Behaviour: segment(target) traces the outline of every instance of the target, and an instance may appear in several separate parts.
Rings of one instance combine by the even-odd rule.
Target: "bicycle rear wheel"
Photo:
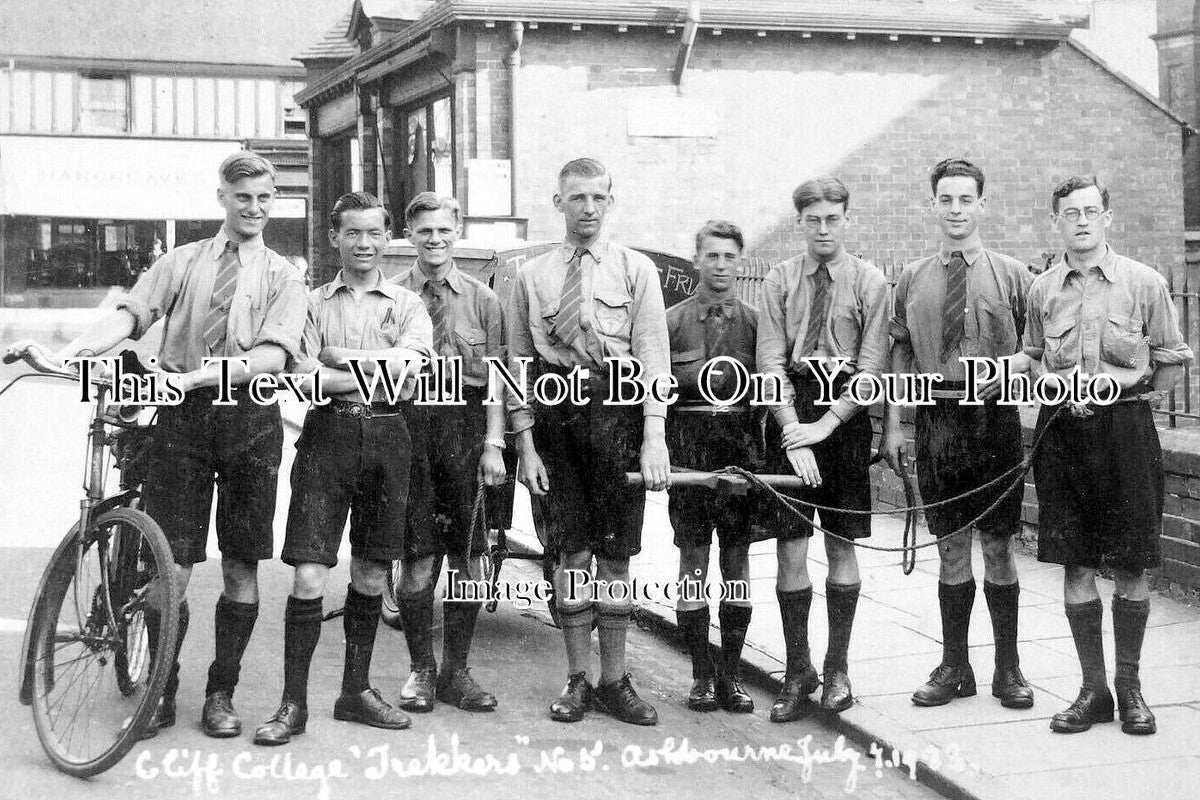
[[[169,674],[178,628],[179,595],[168,544],[159,526],[141,511],[118,507],[99,516],[91,530],[66,547],[60,547],[48,568],[41,597],[35,598],[30,638],[33,657],[32,692],[35,728],[46,753],[60,770],[80,778],[97,774],[114,766],[137,742],[153,714]],[[162,610],[157,659],[150,659],[143,614],[151,604]]]
[[[403,624],[400,611],[399,592],[402,564],[401,560],[396,560],[391,563],[388,571],[386,583],[382,596],[381,618],[384,623],[395,630],[403,630]]]

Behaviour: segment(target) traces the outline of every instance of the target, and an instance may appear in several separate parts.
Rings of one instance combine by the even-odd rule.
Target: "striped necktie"
[[[826,263],[821,262],[813,276],[813,291],[808,323],[801,351],[801,357],[811,356],[820,344],[820,338],[827,320],[830,304],[830,289],[833,282]]]
[[[578,248],[567,263],[567,269],[561,294],[559,308],[554,328],[557,338],[565,344],[572,345],[582,332],[581,319],[582,291],[582,275],[581,260],[585,249]]]
[[[449,305],[446,299],[447,286],[444,282],[436,283],[428,280],[425,285],[428,309],[433,325],[434,348],[440,355],[450,345]]]
[[[210,354],[219,355],[223,352],[228,326],[229,308],[236,288],[239,266],[238,243],[228,240],[219,259],[210,308],[205,318],[203,340]]]
[[[964,334],[964,326],[966,299],[967,264],[961,251],[953,251],[946,267],[946,286],[943,310],[943,322],[941,362],[947,362],[961,344]]]

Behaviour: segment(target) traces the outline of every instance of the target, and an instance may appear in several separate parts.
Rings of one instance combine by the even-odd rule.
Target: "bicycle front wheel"
[[[99,516],[91,530],[66,547],[60,547],[48,568],[41,598],[35,598],[30,640],[34,661],[32,669],[32,694],[35,728],[46,753],[63,772],[80,777],[92,776],[111,768],[136,744],[155,710],[171,668],[178,629],[179,594],[168,544],[159,526],[142,511],[118,507]],[[145,626],[145,611],[152,606],[161,610],[156,659],[152,658]]]

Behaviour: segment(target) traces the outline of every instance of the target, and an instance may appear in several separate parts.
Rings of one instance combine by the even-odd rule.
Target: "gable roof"
[[[235,0],[0,0],[0,57],[18,59],[25,57],[247,65],[257,65],[298,70],[293,54],[322,35],[346,10],[343,4],[326,0],[257,0],[253,3]]]
[[[342,18],[325,32],[321,39],[310,45],[293,59],[303,62],[322,60],[346,60],[359,54],[358,42],[349,36],[354,12],[354,5],[345,12]]]

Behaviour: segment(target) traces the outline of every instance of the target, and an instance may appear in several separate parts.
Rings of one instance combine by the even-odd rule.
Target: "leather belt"
[[[364,419],[398,416],[403,413],[402,405],[395,405],[384,402],[363,403],[338,399],[331,399],[327,405],[316,407],[325,409],[339,416]]]

